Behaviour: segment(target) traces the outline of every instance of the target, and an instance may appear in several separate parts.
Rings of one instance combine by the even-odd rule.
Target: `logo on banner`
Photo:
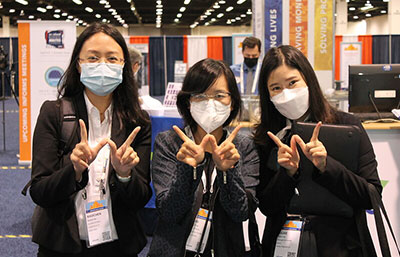
[[[55,67],[50,67],[45,73],[45,79],[47,84],[52,87],[56,87],[58,84],[61,77],[64,72],[61,68],[54,66]]]
[[[64,48],[63,38],[64,34],[64,31],[62,30],[54,30],[52,31],[46,30],[45,35],[46,42],[46,46],[52,48]]]

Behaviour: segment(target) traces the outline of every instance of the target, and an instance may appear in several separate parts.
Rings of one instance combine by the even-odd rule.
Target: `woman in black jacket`
[[[37,122],[33,138],[32,182],[29,194],[37,205],[32,219],[33,241],[39,245],[38,257],[92,256],[137,256],[147,242],[137,217],[137,211],[145,205],[151,195],[149,168],[150,159],[151,127],[147,114],[140,109],[137,86],[134,82],[128,50],[124,39],[117,29],[107,24],[95,23],[85,29],[78,38],[74,47],[70,63],[61,82],[59,99],[55,101],[46,101],[42,106]],[[63,107],[66,102],[70,103],[74,110],[68,119],[75,117],[73,130],[68,134],[65,130],[65,115],[70,114]]]
[[[261,107],[261,122],[256,127],[255,140],[260,153],[260,183],[257,189],[260,209],[267,217],[262,243],[264,256],[273,256],[275,250],[277,238],[288,216],[299,215],[306,219],[298,256],[307,257],[376,256],[370,235],[367,227],[365,210],[372,207],[367,184],[373,184],[380,193],[382,189],[377,171],[377,164],[371,143],[359,120],[350,114],[339,111],[331,107],[323,95],[316,76],[306,57],[297,49],[291,46],[283,45],[269,50],[264,58],[260,74],[259,87]],[[321,123],[317,124],[311,142],[305,142],[297,135],[290,134],[292,121],[319,122],[326,124],[342,124],[359,126],[361,133],[359,154],[354,161],[358,163],[358,170],[350,171],[341,163],[332,158],[318,139],[318,133]],[[316,185],[324,188],[328,197],[337,199],[338,204],[346,210],[345,215],[334,210],[321,208],[317,213],[302,206],[294,210],[291,199],[303,193],[296,187],[307,173],[311,174],[312,180]],[[301,157],[309,159],[312,164],[307,166],[309,170],[303,170]],[[316,199],[305,199],[311,201]]]

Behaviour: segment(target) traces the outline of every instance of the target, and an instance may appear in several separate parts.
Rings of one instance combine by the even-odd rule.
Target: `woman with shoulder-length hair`
[[[369,184],[375,186],[379,193],[382,189],[377,171],[377,164],[372,146],[366,132],[358,119],[350,114],[339,111],[331,107],[323,95],[314,71],[307,59],[298,49],[287,45],[270,48],[264,58],[260,74],[259,86],[261,110],[261,120],[256,128],[254,136],[260,155],[260,183],[257,189],[260,209],[267,217],[262,243],[264,256],[274,256],[278,236],[285,222],[296,217],[307,221],[303,229],[298,256],[307,257],[376,256],[372,241],[366,223],[365,210],[372,207],[369,195]],[[361,132],[358,156],[354,156],[354,162],[358,162],[358,169],[352,172],[341,163],[330,156],[322,142],[318,140],[319,130],[322,123],[342,125],[356,125]],[[318,213],[305,204],[294,205],[293,199],[304,194],[298,186],[306,176],[310,176],[315,186],[323,188],[325,199],[335,199],[338,209],[331,208],[323,202],[318,201],[324,197],[312,197],[304,201],[313,201],[313,205],[318,207]],[[295,121],[313,122],[317,124],[310,142],[305,142],[297,135],[291,135],[291,125]],[[311,165],[302,165],[306,159],[310,161]]]
[[[154,257],[205,256],[244,256],[245,248],[242,224],[248,217],[250,203],[255,202],[255,188],[258,183],[258,175],[259,163],[256,149],[250,137],[238,134],[240,127],[235,128],[231,134],[225,127],[240,113],[241,107],[240,96],[233,73],[224,62],[211,59],[204,59],[191,67],[185,77],[182,88],[177,98],[177,105],[185,123],[183,131],[176,126],[171,130],[158,134],[155,141],[152,168],[152,177],[156,194],[156,204],[159,215],[159,220],[148,255]]]
[[[151,196],[149,168],[150,158],[151,130],[148,115],[140,109],[137,86],[134,82],[127,46],[124,39],[117,29],[107,24],[95,23],[85,29],[78,38],[75,44],[69,65],[61,81],[58,100],[43,102],[35,129],[33,140],[32,177],[30,191],[31,198],[37,204],[32,221],[33,241],[39,245],[38,256],[136,256],[146,244],[146,239],[139,223],[136,212],[145,205]],[[71,131],[66,132],[72,115],[76,117]]]

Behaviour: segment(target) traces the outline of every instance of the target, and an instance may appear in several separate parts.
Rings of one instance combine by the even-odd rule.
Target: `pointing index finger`
[[[323,122],[319,121],[313,131],[312,138],[311,136],[310,142],[312,141],[316,141],[318,140],[319,132],[320,134],[320,129],[322,125],[322,123]]]
[[[87,131],[84,121],[81,119],[79,119],[80,131],[81,138],[81,142],[85,142],[86,143],[88,142],[87,137]]]
[[[173,128],[174,130],[183,141],[186,142],[191,141],[182,131],[178,126],[174,125]]]
[[[268,131],[267,133],[270,138],[272,139],[279,148],[283,146],[284,145],[279,138],[272,133],[273,132]]]
[[[125,146],[130,146],[131,144],[134,140],[136,136],[139,132],[141,128],[140,126],[137,126],[131,133],[128,137],[124,143]]]
[[[239,131],[242,127],[241,123],[240,125],[237,126],[232,132],[226,140],[226,141],[231,142],[232,142],[237,135]]]

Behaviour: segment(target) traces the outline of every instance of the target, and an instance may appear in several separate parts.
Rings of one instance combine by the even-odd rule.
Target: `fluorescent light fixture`
[[[221,4],[225,4],[227,2],[223,0],[221,0],[217,3]]]
[[[238,4],[240,5],[241,4],[247,1],[245,0],[238,0],[237,3]]]
[[[217,4],[216,3],[213,7],[213,8],[218,9],[221,7]]]
[[[77,18],[72,19],[76,22],[80,19]]]
[[[29,15],[28,18],[30,19],[34,19],[34,16],[33,15]]]
[[[373,8],[373,6],[371,5],[367,5],[369,6],[364,6],[360,8],[360,10],[365,11],[366,11]]]
[[[111,8],[107,10],[110,12],[114,12],[116,10],[112,8]]]
[[[389,2],[391,0],[383,0],[383,2]]]
[[[235,19],[239,21],[240,19],[241,21],[241,17],[236,17]]]
[[[207,22],[206,21],[205,26],[207,26],[211,23]]]
[[[56,18],[60,18],[60,15],[58,14],[54,14],[53,17]]]
[[[159,0],[155,2],[158,4],[162,4],[162,2],[163,1]]]
[[[226,22],[227,24],[231,24],[232,22],[228,19]]]
[[[371,15],[372,14],[368,13],[364,16],[369,17],[371,17]]]
[[[64,16],[68,16],[68,13],[63,13],[60,15]]]
[[[102,22],[105,23],[107,22],[107,19],[103,18],[105,19],[102,19]]]
[[[99,3],[102,4],[107,4],[107,1],[105,0],[100,0]]]
[[[48,5],[47,4],[46,9],[53,9],[53,6],[52,5]]]
[[[180,21],[178,20],[180,19],[176,18],[175,17],[174,22],[178,23]]]
[[[211,21],[211,22],[215,22],[216,20],[216,18],[212,18]]]
[[[358,19],[360,17],[356,16],[353,16],[353,19]]]
[[[246,14],[241,14],[240,17],[245,18],[246,16]]]
[[[110,4],[106,4],[104,7],[108,9],[109,8],[111,8],[111,5]]]
[[[74,18],[72,17],[74,16],[70,15],[69,14],[68,19],[72,19],[71,20]]]
[[[157,6],[156,4],[156,8],[163,8],[163,5],[162,4],[158,4]]]
[[[131,0],[127,0],[127,3],[131,3]]]
[[[25,15],[24,10],[21,10],[19,15],[22,16],[24,16]]]
[[[81,25],[86,26],[88,24],[85,22]]]
[[[156,28],[160,28],[161,26],[161,24],[156,24]]]
[[[129,28],[129,25],[128,24],[124,24],[123,27],[125,28]]]
[[[205,13],[206,17],[207,16],[211,15],[211,12],[207,11]]]
[[[229,12],[233,10],[235,8],[232,6],[230,6],[226,8],[226,12]]]
[[[222,13],[220,13],[216,16],[219,18],[223,17],[225,15]]]
[[[56,13],[60,13],[62,11],[59,9],[55,9],[54,12]]]
[[[95,17],[97,18],[101,18],[101,15],[100,14],[96,14]]]
[[[15,13],[15,9],[11,9],[10,8],[9,13]]]
[[[178,13],[177,16],[177,18],[181,18],[182,17],[182,13]]]
[[[182,7],[179,9],[180,12],[184,12],[186,9],[186,7]]]
[[[387,13],[386,10],[381,10],[380,12],[383,14]]]
[[[247,15],[251,15],[252,13],[251,9],[248,9],[246,13]]]
[[[192,1],[190,0],[185,0],[184,3],[186,5],[187,5]]]
[[[23,5],[28,5],[28,1],[24,0],[16,0],[14,1]]]
[[[81,5],[82,3],[82,1],[80,0],[71,0],[78,5]]]
[[[37,7],[37,11],[39,11],[43,13],[45,13],[47,10],[45,8],[41,7]],[[10,10],[11,12],[11,9]]]
[[[357,9],[354,7],[349,7],[349,11],[355,11]]]
[[[93,9],[89,7],[85,7],[85,10],[90,13],[94,12],[93,11]]]

